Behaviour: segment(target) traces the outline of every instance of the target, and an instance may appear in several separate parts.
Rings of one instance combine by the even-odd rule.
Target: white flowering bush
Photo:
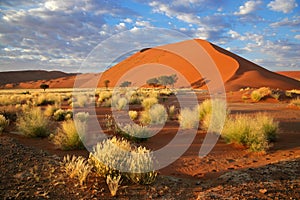
[[[149,184],[155,181],[157,174],[154,170],[154,160],[151,151],[145,148],[141,147],[135,147],[131,145],[128,141],[124,139],[119,139],[115,137],[103,141],[99,143],[93,148],[93,152],[91,152],[89,157],[89,161],[93,166],[95,170],[100,176],[107,177],[117,177],[120,175],[125,178],[132,182],[142,184]]]

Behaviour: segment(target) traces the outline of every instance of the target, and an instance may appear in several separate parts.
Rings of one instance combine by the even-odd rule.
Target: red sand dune
[[[187,86],[187,82],[182,81],[184,76],[190,85],[197,86],[197,81],[201,87],[203,80],[209,81],[207,77],[202,77],[200,74],[205,68],[209,61],[202,61],[201,52],[197,51],[195,52],[192,46],[194,45],[195,41],[203,47],[215,63],[219,71],[226,89],[226,91],[235,91],[245,87],[251,87],[256,88],[266,86],[276,89],[300,89],[300,82],[290,78],[267,70],[247,60],[221,48],[206,41],[197,39],[198,40],[190,40],[166,45],[156,48],[147,49],[142,52],[138,52],[104,72],[99,82],[99,86],[103,86],[104,80],[110,80],[110,85],[113,86],[123,81],[127,80],[139,85],[146,82],[149,78],[164,75],[169,75],[173,72],[177,73],[179,77],[178,83],[174,86],[180,87]],[[198,68],[201,69],[200,73],[184,58],[162,49],[169,49],[170,46],[186,51],[190,49],[190,54],[199,57]],[[134,72],[122,78],[120,78],[130,70],[134,70]],[[159,64],[162,65],[169,66],[170,68],[159,66]],[[137,66],[143,65],[146,64],[148,65],[137,68]],[[138,70],[139,68],[143,68],[143,70]]]
[[[276,73],[292,78],[298,80],[300,80],[300,71],[279,71]]]
[[[183,87],[206,88],[205,84],[218,87],[222,84],[224,84],[226,91],[235,91],[246,87],[257,88],[266,86],[276,89],[300,89],[300,81],[284,76],[286,73],[275,73],[267,70],[241,57],[204,40],[196,39],[161,46],[152,48],[147,48],[140,51],[117,64],[101,74],[84,74],[76,76],[71,76],[52,79],[44,78],[38,74],[25,75],[26,80],[22,80],[19,85],[7,84],[6,88],[12,87],[17,88],[39,88],[41,83],[49,84],[50,88],[69,88],[73,87],[75,78],[79,79],[82,84],[81,87],[93,87],[98,86],[103,88],[105,80],[110,80],[109,87],[119,85],[124,81],[130,81],[135,86],[141,86],[145,85],[148,79],[165,75],[177,74],[178,80],[174,87]],[[23,71],[17,76],[24,76]],[[14,83],[13,78],[11,82],[7,81],[4,83]],[[188,61],[193,60],[193,65]],[[215,71],[212,63],[215,63]],[[36,81],[38,78],[43,80]]]

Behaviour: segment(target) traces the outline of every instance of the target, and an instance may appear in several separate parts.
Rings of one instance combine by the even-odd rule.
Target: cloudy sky
[[[132,0],[120,1],[98,0],[0,0],[0,71],[31,69],[62,70],[68,72],[76,72],[84,60],[95,47],[112,36],[127,31],[141,44],[147,39],[150,45],[155,35],[144,37],[135,30],[152,27],[158,27],[178,31],[192,38],[198,38],[207,40],[250,60],[272,71],[285,70],[300,70],[300,2],[295,0],[254,0],[244,1],[226,0],[222,1],[216,0],[176,0],[171,2],[164,0]],[[162,45],[167,41],[160,40]]]

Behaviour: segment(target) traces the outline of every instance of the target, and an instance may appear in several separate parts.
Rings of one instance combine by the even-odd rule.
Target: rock
[[[263,188],[265,189],[260,189],[259,192],[263,194],[265,194],[267,191],[267,189]]]

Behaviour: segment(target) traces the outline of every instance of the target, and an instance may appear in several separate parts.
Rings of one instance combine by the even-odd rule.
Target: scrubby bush
[[[112,94],[112,92],[110,91],[101,91],[98,98],[98,102],[102,103],[102,101],[103,103],[105,99],[106,100],[110,98],[111,98]]]
[[[199,113],[197,108],[192,109],[188,108],[182,108],[179,115],[178,120],[179,118],[180,127],[184,129],[186,129],[197,128],[199,124]]]
[[[127,99],[124,97],[115,97],[118,99],[114,99],[114,98],[113,96],[112,102],[112,106],[118,110],[122,110],[125,109],[125,108],[127,104]]]
[[[64,156],[62,164],[63,170],[64,170],[66,174],[68,174],[70,178],[75,178],[79,180],[81,186],[82,185],[83,185],[87,178],[92,168],[84,158],[80,156],[76,157],[74,154],[73,156],[67,155],[68,156]]]
[[[98,174],[104,177],[117,177],[121,175],[122,178],[125,178],[132,182],[142,184],[149,184],[155,181],[157,173],[154,170],[154,161],[151,151],[141,147],[137,148],[133,146],[127,141],[123,139],[118,139],[115,137],[103,141],[99,143],[93,148],[93,152],[90,153],[89,160]]]
[[[44,112],[45,116],[49,117],[53,116],[55,112],[60,108],[56,107],[58,106],[48,105]]]
[[[0,114],[0,135],[9,124],[9,120],[5,118],[6,117]]]
[[[59,104],[61,103],[61,100],[59,95],[54,95],[56,94],[47,93],[49,94],[40,94],[33,100],[35,105],[40,106],[48,105]]]
[[[300,108],[300,98],[299,97],[295,99],[293,99],[290,101],[290,105],[295,106]]]
[[[18,130],[26,136],[31,137],[47,137],[50,133],[49,125],[49,121],[47,117],[45,116],[44,115],[40,108],[36,107],[26,111],[21,115],[17,118],[17,126]]]
[[[131,120],[133,120],[137,119],[138,115],[138,112],[136,111],[131,110],[127,112],[129,113],[128,114]]]
[[[9,105],[11,106],[1,106],[0,109],[0,115],[2,115],[8,120],[11,122],[15,122],[17,119],[17,114],[21,112],[21,107],[15,106]]]
[[[221,132],[226,119],[230,111],[227,109],[225,101],[219,99],[215,99],[213,100],[207,100],[198,106],[199,112],[199,117],[202,121],[201,126],[204,130],[208,130],[208,129],[212,132],[216,133],[220,133]]]
[[[158,99],[155,97],[147,97],[149,98],[144,98],[142,102],[142,106],[143,106],[145,110],[149,110],[151,107],[153,105],[158,103]]]
[[[55,111],[53,115],[53,119],[57,121],[59,121],[68,120],[72,118],[73,114],[71,110],[67,110],[59,109]]]
[[[263,151],[269,148],[269,143],[275,140],[277,136],[278,124],[277,122],[274,122],[273,118],[268,116],[265,114],[260,113],[255,116],[238,115],[234,117],[229,118],[226,122],[222,132],[222,136],[227,142],[232,143],[236,143],[244,145],[248,147],[252,151]]]
[[[147,128],[148,127],[137,125],[139,124],[132,123],[134,124],[126,124],[126,125],[121,127],[121,130],[123,131],[120,132],[125,138],[136,141],[142,141],[147,140],[150,136],[151,134]]]
[[[250,95],[252,100],[255,102],[257,102],[264,98],[264,97],[268,96],[272,94],[272,90],[270,88],[266,87],[262,87],[258,89],[252,91],[251,95]]]
[[[73,97],[72,102],[72,107],[84,107],[92,103],[93,99],[91,99],[88,95],[82,94],[77,96],[75,97],[77,98]]]
[[[168,114],[170,115],[168,115],[169,119],[174,119],[175,117],[175,106],[173,105],[171,106],[170,106],[168,110],[170,112]]]
[[[151,120],[150,113],[149,115],[149,110],[148,110],[141,112],[139,120],[140,120],[140,121],[143,125],[147,125],[150,124]]]
[[[153,124],[164,124],[166,121],[168,116],[164,106],[160,104],[156,104],[152,106],[149,111],[150,119],[150,123]]]
[[[106,182],[110,191],[111,195],[114,196],[117,194],[118,189],[120,185],[121,179],[121,175],[114,176],[108,175],[106,179]]]
[[[199,116],[199,120],[201,121],[209,114],[211,114],[212,110],[212,101],[209,99],[204,100],[201,104],[199,104],[197,108],[198,110]]]
[[[66,121],[63,122],[61,128],[58,128],[58,132],[54,135],[53,139],[53,143],[59,148],[63,150],[84,149],[84,145],[82,141],[82,139],[84,139],[85,134],[87,130],[87,124],[85,120],[80,120],[77,116],[81,114],[80,113],[76,114],[76,115],[74,120],[70,120]]]

